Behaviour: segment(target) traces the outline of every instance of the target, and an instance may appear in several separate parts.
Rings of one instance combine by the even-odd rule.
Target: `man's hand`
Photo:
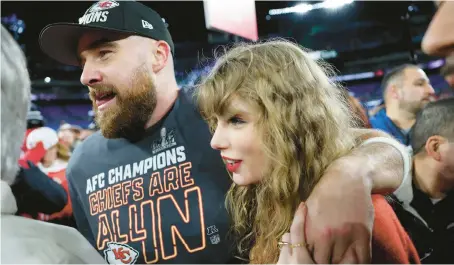
[[[371,242],[374,213],[371,197],[371,193],[378,194],[386,194],[394,191],[404,182],[404,175],[408,180],[409,174],[408,166],[410,157],[408,153],[398,142],[394,142],[395,146],[388,142],[376,142],[359,146],[348,155],[340,158],[333,162],[328,168],[306,202],[308,209],[308,214],[306,230],[307,239],[312,251],[316,263],[370,263],[371,255]],[[383,137],[381,131],[367,130],[355,131],[359,144],[368,138]]]
[[[306,203],[308,210],[306,229],[307,242],[316,263],[371,263],[371,243],[374,213],[371,197],[372,183],[368,178],[361,175],[363,171],[359,170],[365,161],[357,160],[353,157],[344,157],[334,162],[326,171],[324,175],[311,194]]]

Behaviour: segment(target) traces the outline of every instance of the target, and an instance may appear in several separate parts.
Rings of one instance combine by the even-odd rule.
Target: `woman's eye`
[[[229,123],[234,124],[232,125],[237,125],[245,123],[245,121],[240,118],[236,116],[233,117],[229,119]]]

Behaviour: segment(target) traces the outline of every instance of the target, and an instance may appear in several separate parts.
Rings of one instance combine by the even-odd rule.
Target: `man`
[[[404,145],[410,145],[409,132],[415,121],[416,114],[428,103],[431,101],[435,93],[426,74],[422,69],[415,65],[407,64],[396,67],[385,75],[382,82],[383,91],[383,96],[385,103],[385,108],[381,109],[370,121],[373,128],[382,130],[392,135]]]
[[[20,154],[20,148],[26,129],[27,122],[26,118],[30,95],[30,81],[25,57],[21,49],[9,32],[1,25],[1,97],[0,95],[2,109],[7,110],[1,112],[1,179],[0,183],[1,227],[1,264],[8,264],[16,263],[21,264],[29,263],[34,264],[54,264],[58,263],[69,264],[99,264],[103,262],[102,258],[82,235],[75,230],[64,226],[56,225],[18,216],[17,215],[19,196],[26,196],[30,194],[13,194],[11,184],[19,185],[16,177],[19,167],[17,162]],[[43,176],[34,174],[34,178],[28,178],[31,182],[43,184],[47,180],[52,181],[41,172]],[[34,193],[36,190],[28,190]],[[39,173],[39,168],[35,168]]]
[[[191,95],[179,90],[174,73],[174,45],[170,34],[158,13],[142,4],[132,1],[101,1],[92,5],[79,20],[79,24],[59,23],[47,26],[40,34],[40,45],[44,52],[59,62],[82,66],[81,82],[88,87],[100,131],[87,138],[73,154],[67,171],[74,213],[79,229],[102,254],[109,263],[121,262],[127,264],[151,262],[168,263],[223,263],[232,262],[234,246],[226,235],[229,229],[229,219],[224,207],[224,195],[231,183],[219,153],[211,149],[209,129],[194,106]],[[400,185],[409,159],[397,143],[392,145],[376,142],[361,147],[332,164],[306,203],[308,207],[307,235],[316,261],[322,263],[342,261],[364,263],[370,260],[370,240],[372,224],[370,192],[390,192]],[[368,131],[359,137],[369,138],[380,133]]]
[[[454,244],[454,114],[454,98],[451,98],[428,104],[418,116],[412,132],[411,145],[414,151],[413,164],[413,181],[408,183],[406,187],[395,193],[397,201],[392,204],[400,221],[409,234],[417,249],[422,262],[434,264],[448,263],[453,264],[454,260],[453,248]]]

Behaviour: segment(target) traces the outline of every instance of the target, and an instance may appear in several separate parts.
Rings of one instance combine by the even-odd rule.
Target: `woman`
[[[327,65],[317,63],[304,51],[292,43],[280,40],[258,44],[241,44],[220,57],[198,89],[198,101],[201,112],[214,133],[211,146],[220,151],[234,182],[227,195],[226,204],[233,220],[233,231],[238,241],[238,251],[243,255],[249,253],[249,262],[254,263],[276,263],[279,257],[278,241],[282,238],[281,245],[288,248],[291,235],[285,234],[290,229],[295,211],[300,203],[306,199],[330,163],[354,149],[356,139],[349,131],[354,123],[342,90],[331,82],[327,75],[333,73]],[[373,236],[373,261],[379,263],[386,261],[395,263],[418,262],[417,253],[391,209],[382,196],[373,196],[376,214]],[[301,238],[302,242],[292,242],[294,247],[305,247]],[[304,255],[297,262],[313,262]],[[388,246],[395,246],[399,251],[388,250]]]

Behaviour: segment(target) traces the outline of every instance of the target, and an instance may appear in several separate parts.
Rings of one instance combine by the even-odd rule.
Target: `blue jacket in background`
[[[386,132],[390,134],[398,140],[403,144],[407,146],[411,145],[410,144],[410,139],[409,134],[404,134],[400,128],[387,116],[385,107],[383,108],[374,116],[370,118],[370,123],[372,127],[372,128],[381,130]]]

